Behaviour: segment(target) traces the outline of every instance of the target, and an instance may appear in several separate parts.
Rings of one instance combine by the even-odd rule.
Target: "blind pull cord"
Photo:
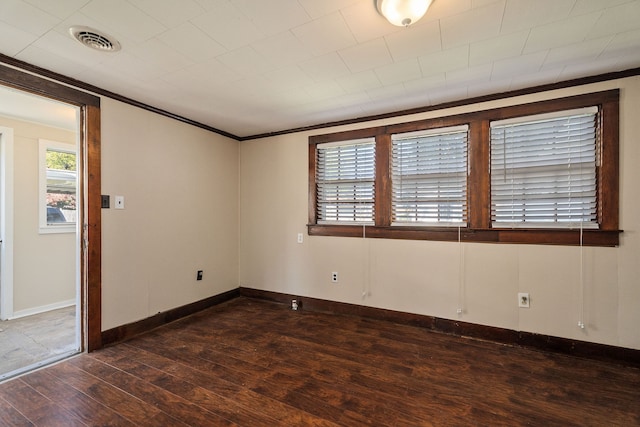
[[[580,260],[579,264],[580,268],[579,281],[579,319],[577,325],[580,329],[585,329],[584,318],[584,304],[585,300],[584,295],[585,291],[584,276],[584,256],[583,233],[582,221],[580,224]]]
[[[464,273],[464,262],[465,264],[464,255],[464,247],[461,241],[461,228],[462,227],[458,226],[458,235],[459,257],[459,280],[458,299],[458,303],[457,314],[462,315],[464,311],[464,284],[465,280]]]
[[[583,233],[583,228],[584,218],[581,218],[580,223],[580,262],[579,287],[580,285],[579,294],[579,318],[577,326],[581,329],[585,329],[584,318],[584,308],[585,300],[584,295],[585,291],[584,276],[584,256]],[[580,161],[580,171],[582,171],[582,162]],[[579,153],[580,160],[582,156]]]
[[[370,254],[368,248],[368,243],[366,240],[366,226],[364,223],[362,226],[363,250],[363,269],[362,294],[363,301],[370,293],[370,288],[369,284],[370,278],[370,260],[369,262]]]

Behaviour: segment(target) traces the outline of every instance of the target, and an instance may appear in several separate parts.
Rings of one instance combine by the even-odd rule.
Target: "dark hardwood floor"
[[[415,426],[483,425],[582,426],[640,425],[640,373],[638,369],[444,335],[413,327],[354,317],[290,310],[284,305],[241,297],[103,350],[79,356],[0,385],[0,426],[185,426]]]

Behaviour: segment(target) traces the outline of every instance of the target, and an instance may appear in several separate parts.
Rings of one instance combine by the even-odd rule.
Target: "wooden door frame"
[[[79,185],[79,193],[82,200],[80,239],[82,247],[80,260],[82,337],[82,349],[88,351],[96,350],[102,347],[101,327],[101,162],[100,137],[101,133],[100,112],[100,98],[96,96],[39,76],[34,73],[27,73],[18,68],[0,64],[0,84],[9,87],[70,104],[80,108],[80,144],[79,151],[82,161],[82,169]]]

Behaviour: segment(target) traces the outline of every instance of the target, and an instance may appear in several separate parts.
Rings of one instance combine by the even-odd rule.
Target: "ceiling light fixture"
[[[407,27],[422,18],[431,4],[433,0],[376,0],[376,5],[378,12],[388,20],[392,24],[398,26],[403,26]]]

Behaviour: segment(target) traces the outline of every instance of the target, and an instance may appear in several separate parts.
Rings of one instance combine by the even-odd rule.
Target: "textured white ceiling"
[[[373,0],[0,0],[0,53],[242,137],[402,110],[610,72],[640,67],[640,0],[435,0],[423,19],[407,29],[393,26],[377,14]],[[118,53],[100,53],[89,49],[74,41],[67,32],[71,25],[86,25],[110,34],[123,45]]]

